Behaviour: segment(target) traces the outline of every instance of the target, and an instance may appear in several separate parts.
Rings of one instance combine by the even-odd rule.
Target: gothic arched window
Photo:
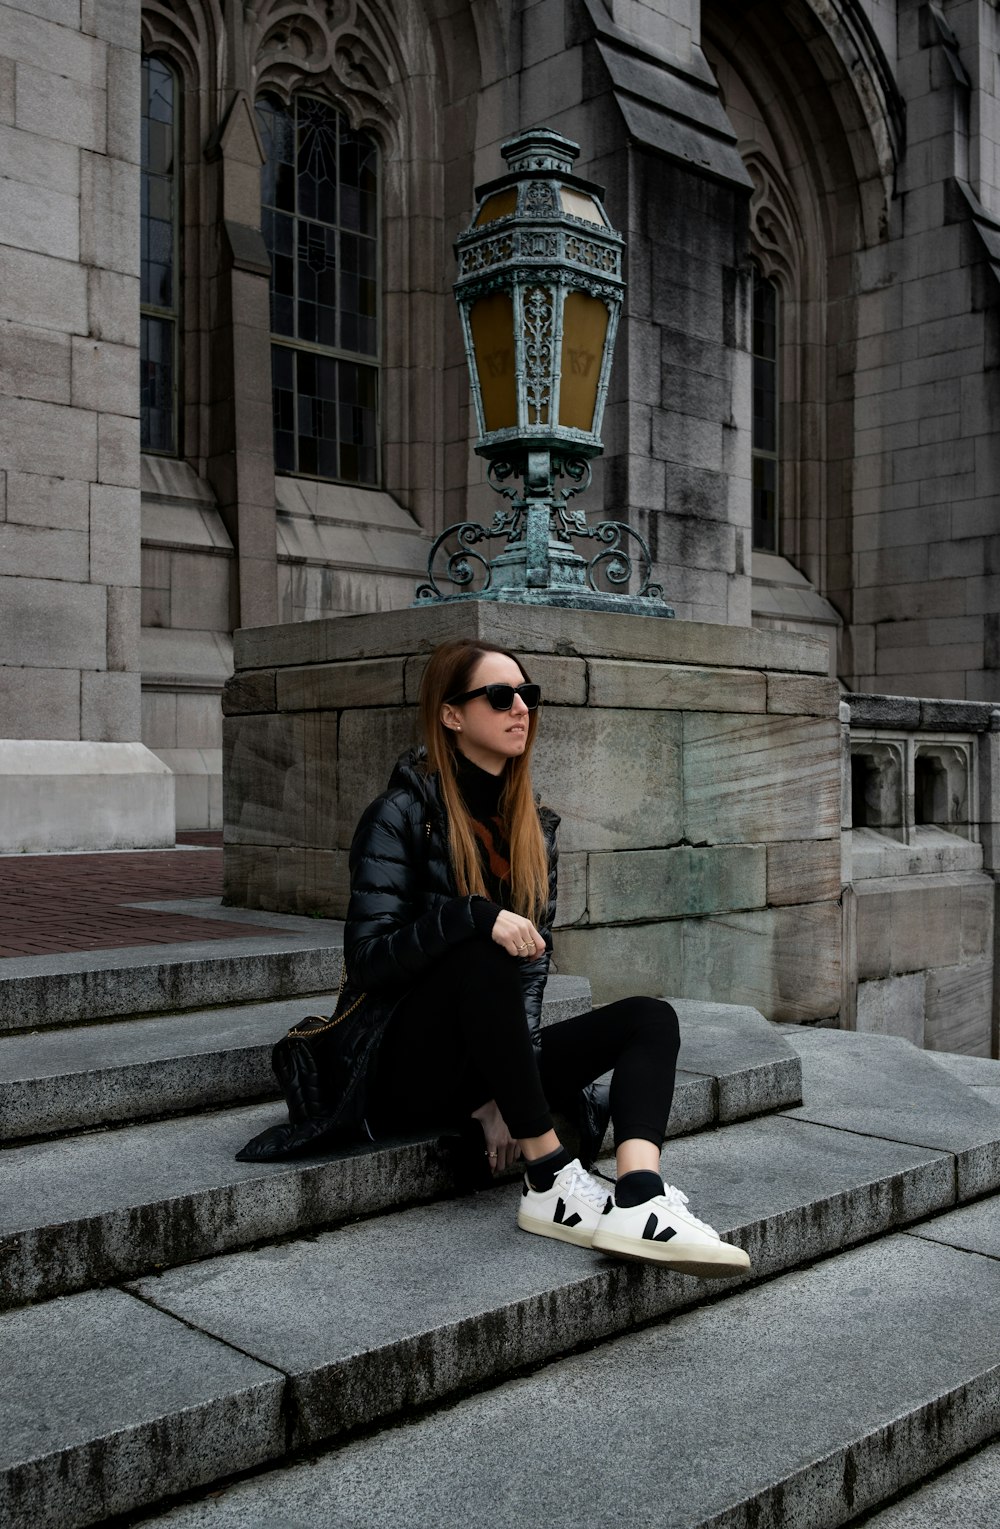
[[[262,231],[271,259],[271,319],[275,470],[368,486],[379,482],[378,421],[378,150],[369,134],[352,129],[344,113],[319,97],[298,93],[289,107],[266,95],[258,102],[257,113],[267,159],[262,171]]]
[[[178,78],[168,63],[158,56],[142,57],[141,170],[140,405],[141,449],[171,455],[177,454],[179,311],[179,242],[180,230],[178,160],[180,101]]]
[[[752,364],[753,370],[752,455],[753,545],[756,550],[778,552],[779,480],[779,394],[778,371],[780,297],[776,283],[766,277],[754,265],[752,289]]]

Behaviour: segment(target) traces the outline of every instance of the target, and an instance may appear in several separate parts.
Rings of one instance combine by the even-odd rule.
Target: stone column
[[[173,842],[173,783],[169,770],[140,743],[139,653],[140,514],[137,363],[139,340],[139,9],[109,0],[85,0],[81,8],[45,7],[45,16],[0,3],[0,124],[4,177],[0,182],[0,640],[0,851],[160,845]]]
[[[212,349],[211,435],[206,471],[218,498],[220,512],[236,551],[236,571],[232,586],[232,627],[260,626],[277,621],[277,565],[271,383],[269,296],[270,262],[260,230],[260,171],[264,156],[249,95],[238,89],[206,155],[216,166],[218,200],[222,211],[218,270],[214,279],[216,320]]]

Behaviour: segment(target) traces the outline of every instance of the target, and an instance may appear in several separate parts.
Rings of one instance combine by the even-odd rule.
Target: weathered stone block
[[[87,307],[89,319],[89,333],[94,339],[127,346],[137,347],[139,343],[139,309],[140,287],[138,276],[92,268],[87,273]]]
[[[766,852],[763,846],[738,846],[711,848],[685,847],[589,854],[587,911],[592,924],[610,924],[665,919],[727,910],[763,907],[766,901]]]
[[[558,865],[558,897],[555,927],[563,927],[588,922],[587,895],[587,855],[582,853],[560,853]]]
[[[683,922],[683,996],[750,1004],[771,1020],[797,1022],[830,1018],[838,1014],[841,998],[841,909],[836,901],[689,920]]]
[[[834,680],[828,680],[815,676],[772,674],[767,674],[767,712],[772,713],[796,715],[800,716],[837,717],[841,694],[839,684]]]
[[[858,985],[855,1029],[861,1032],[898,1036],[920,1047],[924,1045],[924,1022],[925,976],[923,972],[909,975],[863,982]]]
[[[177,744],[179,748],[194,749],[203,751],[221,749],[223,719],[219,695],[180,692],[177,697]]]
[[[13,324],[1,324],[0,329],[0,393],[10,396],[45,400],[56,403],[68,403],[70,399],[70,340],[49,330],[31,329]]]
[[[230,622],[230,583],[234,566],[228,557],[175,552],[171,554],[170,593],[170,625],[177,629],[226,631]]]
[[[840,722],[794,718],[743,718],[711,713],[684,714],[684,836],[694,842],[763,842],[833,837],[839,830],[840,802]]]
[[[4,165],[6,177],[34,186],[76,197],[79,189],[78,174],[78,158],[75,146],[57,141],[49,135],[33,134],[22,128],[15,130],[3,126],[0,130],[0,159]],[[0,123],[4,120],[0,113]]]
[[[591,705],[630,708],[667,709],[677,711],[764,712],[766,708],[766,678],[764,674],[743,670],[591,659],[588,664],[590,678],[589,699]]]
[[[0,246],[0,289],[3,293],[4,314],[9,320],[62,332],[87,333],[87,274],[85,269],[75,263],[26,250]]]
[[[72,399],[74,406],[121,416],[137,416],[139,395],[138,382],[138,348],[78,337],[72,339]]]
[[[16,125],[31,133],[44,134],[70,145],[102,155],[107,152],[107,97],[103,82],[104,70],[96,71],[93,81],[67,79],[48,66],[41,68],[21,63],[17,71]]]
[[[767,905],[786,905],[833,899],[841,894],[841,845],[838,837],[823,839],[779,842],[767,844]]]
[[[851,723],[856,726],[909,729],[920,727],[920,699],[908,696],[888,696],[851,693],[844,697],[851,709]]]
[[[277,905],[277,866],[278,850],[273,847],[235,843],[226,832],[223,866],[223,904],[254,909],[275,909]]]
[[[237,674],[228,680],[222,692],[222,710],[225,715],[238,715],[246,713],[272,713],[277,710],[276,693],[276,675],[274,669]]]
[[[608,1003],[627,996],[658,996],[679,990],[682,963],[682,923],[675,923],[557,930],[554,937],[554,954],[560,970],[587,977],[591,983],[594,1005]]]
[[[276,854],[276,902],[272,905],[281,910],[302,915],[317,914],[326,918],[345,918],[350,894],[348,854],[346,850],[326,850],[280,847]]]
[[[31,577],[42,568],[52,579],[86,582],[88,578],[88,538],[85,532],[19,525],[9,520],[0,526],[0,564],[7,575]]]
[[[563,657],[619,658],[751,669],[776,667],[788,672],[828,674],[829,649],[825,640],[753,629],[730,629],[715,625],[615,614],[589,613],[584,624],[576,612],[550,607],[474,603],[359,615],[292,626],[245,629],[235,637],[235,661],[239,669],[374,657],[394,653],[429,653],[438,643],[455,636],[482,636],[524,654],[551,654]]]
[[[227,844],[280,845],[332,849],[338,843],[337,718],[316,714],[281,715],[228,717],[224,723],[225,833]]]
[[[986,941],[992,938],[992,881],[978,873],[950,873],[874,879],[857,883],[858,907],[858,973],[861,980],[960,964],[965,958],[963,939],[968,942],[968,955],[981,954]]]
[[[139,222],[133,211],[139,200],[139,172],[137,166],[84,151],[81,155],[80,257],[85,264],[133,276],[137,274],[139,263]]]
[[[141,475],[139,419],[101,413],[98,423],[98,477],[100,482],[128,488],[140,488]]]
[[[82,737],[95,742],[130,742],[140,740],[141,731],[140,678],[138,672],[123,672],[107,673],[84,671],[80,678],[80,728]]]
[[[140,642],[140,590],[131,587],[111,586],[107,590],[107,648],[106,663],[108,670],[122,671],[134,666]]]
[[[90,492],[90,578],[96,584],[139,586],[141,579],[140,491],[93,483]]]
[[[926,975],[925,1033],[923,1043],[927,1049],[987,1057],[991,1055],[991,1020],[993,997],[993,962],[988,958],[941,969],[929,970]]]
[[[533,760],[533,775],[544,800],[555,808],[562,817],[560,840],[566,850],[624,849],[668,845],[681,837],[680,716],[669,713],[584,709],[563,711],[551,728],[540,727]]]
[[[117,46],[117,38],[107,51],[106,129],[105,140],[107,155],[133,163],[140,163],[140,77],[133,48]]]
[[[961,887],[961,954],[964,961],[991,954],[994,941],[994,885],[991,878],[976,877]]]
[[[402,705],[404,698],[404,664],[399,657],[366,661],[278,670],[276,681],[277,708],[282,711],[337,710],[353,707]]]
[[[74,479],[95,479],[97,470],[97,416],[89,411],[27,399],[10,398],[0,413],[0,456],[8,470]]]
[[[18,739],[33,739],[42,738],[74,740],[80,738],[80,673],[75,669],[15,668],[3,664],[0,668],[0,736]]]
[[[79,252],[79,203],[76,197],[38,187],[31,187],[19,181],[0,179],[0,221],[5,237],[21,249],[50,254],[69,261],[77,260]]]
[[[417,743],[418,729],[415,708],[352,709],[341,716],[339,734],[339,773],[336,836],[330,840],[329,847],[349,848],[359,819],[366,806],[385,789],[392,769],[401,753]],[[326,718],[319,714],[322,720],[335,724],[336,716]],[[303,714],[308,721],[310,713]]]
[[[8,664],[62,669],[103,668],[105,661],[106,625],[105,591],[102,587],[41,579],[0,577],[0,650]]]

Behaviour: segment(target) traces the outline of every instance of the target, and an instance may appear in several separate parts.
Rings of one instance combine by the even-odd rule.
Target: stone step
[[[275,1097],[277,1089],[270,1061],[273,1043],[308,1012],[331,1013],[336,1001],[336,990],[305,999],[301,996],[265,1003],[243,1004],[0,1037],[0,1142],[189,1112],[245,1100]],[[543,1005],[543,1022],[553,1023],[590,1008],[590,984],[583,978],[556,976],[549,980]]]
[[[237,1163],[233,1154],[254,1134],[281,1118],[280,1107],[271,1101],[2,1149],[0,1169],[6,1192],[0,1204],[0,1310],[316,1227],[331,1225],[450,1193],[454,1185],[445,1143],[437,1137],[363,1148],[338,1156],[263,1166]],[[787,1039],[752,1009],[706,1004],[699,1023],[699,1005],[692,1003],[682,1010],[682,1061],[670,1124],[670,1135],[679,1136],[795,1104],[801,1099],[800,1064]],[[553,982],[549,1013],[580,1001],[579,978]]]
[[[1000,1442],[978,1451],[971,1457],[943,1472],[932,1481],[865,1520],[866,1529],[956,1529],[995,1529],[1000,1519]]]
[[[733,1529],[746,1525],[842,1526],[996,1435],[1000,1361],[1000,1279],[995,1261],[922,1236],[916,1227],[598,1346],[400,1427],[351,1441],[335,1452],[246,1480],[142,1522],[170,1529],[270,1529],[277,1523],[304,1529],[457,1529],[466,1526],[614,1529],[624,1523],[683,1529]],[[357,1344],[341,1343],[344,1368],[307,1377],[297,1321],[273,1316],[249,1353],[267,1352],[305,1408],[296,1427],[329,1426],[338,1405],[352,1406],[360,1346],[373,1341],[367,1324]],[[201,1288],[155,1293],[156,1302],[230,1332],[229,1303],[204,1270]],[[392,1330],[382,1349],[389,1380],[418,1393],[427,1391],[444,1326],[432,1342],[414,1341],[405,1367],[390,1361],[400,1336]],[[545,1346],[572,1335],[541,1300],[521,1321]],[[955,1517],[886,1518],[886,1527],[996,1524],[995,1496],[984,1518],[969,1517],[965,1501]],[[670,1282],[620,1270],[608,1276],[608,1296],[587,1308],[607,1316],[623,1289]],[[994,1457],[987,1454],[978,1471],[996,1481]],[[441,1316],[457,1334],[463,1326],[455,1308]],[[332,1298],[323,1314],[338,1321]],[[381,1312],[382,1338],[392,1316]],[[247,1319],[236,1330],[254,1337]]]
[[[133,1016],[159,1014],[237,1003],[256,1003],[297,995],[336,991],[342,970],[342,924],[318,919],[312,931],[257,935],[252,939],[226,939],[36,957],[8,957],[0,970],[0,1035]]]
[[[5,1191],[0,1207],[0,1311],[263,1241],[388,1211],[400,1205],[439,1198],[455,1191],[446,1140],[436,1136],[360,1148],[342,1155],[263,1166],[236,1162],[233,1155],[249,1138],[282,1117],[274,1101],[3,1149],[0,1169]],[[719,1124],[717,1080],[708,1075],[679,1074],[670,1132],[679,1135]]]
[[[947,1245],[947,1226],[845,1256],[840,1249],[902,1227],[955,1204],[954,1157],[777,1115],[674,1141],[666,1149],[667,1174],[690,1191],[694,1208],[750,1251],[757,1280],[836,1254],[832,1263],[740,1293],[517,1232],[513,1185],[175,1269],[120,1290],[87,1293],[0,1317],[2,1408],[13,1420],[0,1445],[0,1520],[74,1529],[373,1426],[601,1340],[713,1300],[658,1330],[630,1336],[412,1425],[347,1447],[310,1468],[324,1481],[323,1518],[306,1502],[302,1519],[270,1494],[278,1476],[248,1483],[180,1514],[236,1513],[226,1523],[406,1524],[580,1524],[579,1481],[586,1481],[588,1526],[617,1523],[625,1501],[638,1522],[700,1524],[732,1501],[765,1501],[786,1476],[805,1478],[809,1492],[843,1484],[874,1438],[898,1429],[893,1465],[914,1463],[907,1416],[920,1436],[936,1425],[929,1467],[970,1444],[1000,1375],[1000,1287],[991,1261]],[[967,1421],[953,1399],[961,1386],[979,1411]],[[759,1419],[753,1452],[745,1444],[747,1419]],[[860,1376],[875,1377],[874,1396],[858,1395]],[[665,1502],[692,1483],[703,1496]],[[433,1480],[446,1484],[446,1498],[424,1496]],[[629,1464],[625,1438],[633,1437],[641,1458]],[[532,1427],[548,1440],[539,1459]],[[480,1494],[490,1480],[492,1516]],[[805,1515],[788,1522],[842,1522]]]

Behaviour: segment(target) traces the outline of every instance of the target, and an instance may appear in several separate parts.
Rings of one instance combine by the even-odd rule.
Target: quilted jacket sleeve
[[[420,826],[395,798],[387,795],[371,804],[359,822],[350,854],[351,894],[345,931],[345,958],[352,985],[367,989],[399,985],[417,976],[454,946],[476,935],[470,897],[445,897],[428,909],[423,892],[424,848],[420,841]]]
[[[521,974],[527,1024],[533,1040],[537,1047],[541,1020],[541,1006],[551,961],[552,937],[551,933],[556,911],[558,871],[558,855],[555,832],[559,819],[555,814],[549,813],[542,817],[549,859],[549,882],[546,912],[539,931],[546,943],[546,950],[539,958],[522,966]]]

